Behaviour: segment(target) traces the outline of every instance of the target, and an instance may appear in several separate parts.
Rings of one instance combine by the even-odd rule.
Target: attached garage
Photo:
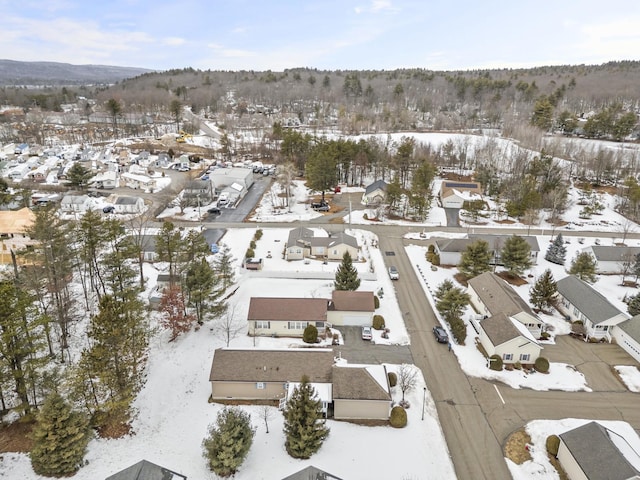
[[[640,362],[640,314],[615,326],[612,331],[612,336],[616,343],[620,346],[637,361]]]
[[[391,398],[386,369],[384,365],[372,365],[366,366],[346,365],[333,367],[333,388],[334,418],[348,420],[372,419],[377,420],[388,420],[391,406]]]
[[[327,320],[330,324],[340,326],[344,325],[349,326],[371,326],[375,307],[375,301],[373,292],[341,291],[336,291],[332,292],[332,297],[327,312]]]

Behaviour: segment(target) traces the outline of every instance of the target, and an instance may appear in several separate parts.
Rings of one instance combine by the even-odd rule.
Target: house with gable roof
[[[325,236],[316,235],[315,231],[304,227],[300,227],[290,231],[286,246],[285,244],[284,258],[289,261],[296,260],[301,260],[307,258],[315,258],[331,260],[342,260],[345,252],[348,252],[354,260],[358,258],[359,247],[356,238],[343,232],[332,234]]]
[[[469,294],[471,303],[480,316],[486,318],[502,314],[514,319],[523,324],[535,339],[540,338],[543,330],[543,322],[535,314],[530,307],[507,282],[492,272],[486,272],[469,280],[467,293]]]
[[[626,270],[628,273],[635,260],[636,255],[640,254],[640,247],[622,246],[617,246],[593,245],[586,247],[581,251],[590,253],[596,261],[596,272],[600,274],[619,274]]]
[[[474,243],[479,240],[483,240],[489,244],[489,248],[492,254],[491,264],[502,265],[500,254],[505,242],[511,235],[475,234],[469,234],[466,238],[446,239],[439,239],[434,242],[435,252],[440,256],[440,265],[459,265],[461,257],[469,245]],[[532,262],[536,263],[540,249],[537,237],[533,236],[520,236],[526,241],[530,248],[530,255]]]
[[[317,397],[321,402],[323,412],[328,416],[333,412],[333,417],[348,420],[367,419],[388,420],[392,403],[386,368],[382,365],[347,365],[335,364],[333,350],[320,348],[304,348],[280,350],[266,349],[241,349],[222,348],[215,350],[209,377],[212,390],[211,400],[221,402],[232,402],[243,401],[255,403],[278,403],[281,409],[305,375],[315,391]]]
[[[106,478],[106,480],[187,480],[186,476],[172,471],[168,469],[155,464],[146,460],[143,460]]]
[[[588,284],[574,275],[570,275],[556,282],[559,302],[557,308],[570,322],[581,321],[585,328],[586,340],[593,338],[611,342],[613,327],[627,320],[629,316],[619,310],[613,305],[601,294]]]
[[[272,298],[262,297],[252,297],[249,304],[248,319],[248,336],[269,336],[302,337],[305,329],[310,324],[315,326],[318,330],[319,334],[323,335],[327,324],[327,318],[328,300],[319,298],[286,298],[276,297]]]
[[[484,319],[479,322],[479,340],[488,356],[499,355],[504,364],[512,364],[518,362],[522,364],[533,364],[540,355],[543,347],[540,345],[518,317],[521,313],[510,316],[500,313]]]
[[[476,199],[481,199],[482,191],[481,184],[478,182],[467,182],[442,180],[439,196],[443,208],[462,208],[465,201]]]
[[[380,179],[375,181],[369,185],[365,187],[365,191],[363,195],[361,203],[367,206],[371,206],[380,205],[385,203],[386,197],[386,190],[388,185],[385,181]]]
[[[605,427],[597,422],[593,421],[574,429],[568,431],[559,435],[560,441],[557,457],[570,480],[632,480],[640,478],[640,455],[633,448],[625,437]]]
[[[369,419],[388,420],[392,401],[388,379],[387,370],[384,365],[335,365],[332,370],[333,400],[333,415],[335,419],[360,419],[365,418]]]
[[[375,309],[375,304],[374,293],[370,291],[346,291],[334,290],[328,306],[327,315],[327,321],[332,325],[367,326],[371,326]]]

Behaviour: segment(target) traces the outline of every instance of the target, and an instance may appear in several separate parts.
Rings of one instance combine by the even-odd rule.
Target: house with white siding
[[[612,342],[612,331],[615,326],[627,320],[629,316],[619,310],[613,305],[601,294],[588,284],[574,275],[570,275],[556,282],[559,302],[557,308],[570,322],[581,321],[585,328],[586,340],[592,338]]]

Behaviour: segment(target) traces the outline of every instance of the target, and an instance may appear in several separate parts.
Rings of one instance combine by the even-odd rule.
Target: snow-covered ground
[[[150,344],[147,383],[134,403],[138,414],[133,422],[133,434],[117,440],[92,440],[86,457],[87,463],[74,478],[81,480],[102,479],[143,459],[183,473],[190,479],[213,479],[202,457],[201,442],[221,406],[206,402],[210,392],[208,377],[214,350],[225,344],[212,321],[197,331],[191,331],[168,344],[168,332],[156,332]],[[423,398],[424,380],[420,374],[418,385],[407,396],[411,404],[408,427],[398,430],[388,427],[365,427],[329,420],[331,434],[319,452],[307,461],[291,459],[285,452],[281,414],[274,409],[267,434],[256,407],[242,406],[250,413],[257,430],[252,450],[235,479],[279,479],[311,464],[345,479],[393,478],[420,479],[454,479],[455,475],[428,387]],[[256,256],[265,260],[263,275],[273,274],[279,278],[252,276],[236,264],[237,290],[230,300],[230,310],[240,326],[245,321],[250,296],[278,296],[329,297],[332,289],[331,275],[338,263],[308,262],[285,262],[281,254],[289,230],[267,228],[263,226],[264,236],[257,243]],[[520,371],[496,372],[488,369],[483,358],[470,340],[475,331],[470,330],[466,347],[453,344],[452,348],[466,374],[500,381],[514,388],[588,390],[584,377],[571,366],[553,363],[550,375],[528,374]],[[360,290],[374,290],[381,298],[380,311],[391,330],[388,340],[375,333],[374,342],[406,344],[409,338],[398,307],[393,284],[388,278],[381,254],[371,243],[376,237],[365,231],[349,230],[363,247],[362,260],[354,263],[360,272],[374,273],[373,280],[363,280]],[[527,428],[532,437],[534,460],[522,466],[509,465],[515,479],[556,478],[553,468],[545,464],[544,441],[547,435],[568,430],[589,420],[568,419],[562,422],[538,421],[530,423]],[[306,220],[322,215],[308,208],[309,193],[301,182],[296,182],[290,206],[283,206],[277,185],[264,197],[251,220],[257,223]],[[578,191],[573,187],[570,192],[572,204],[563,216],[573,230],[621,231],[626,221],[613,211],[615,197],[605,194],[600,197],[606,211],[590,220],[579,219]],[[407,252],[419,278],[426,273],[423,285],[427,296],[443,280],[452,276],[455,270],[440,268],[433,273],[424,257],[424,247],[409,246]],[[9,479],[44,480],[33,473],[26,454],[2,454],[0,462],[0,476]],[[559,233],[542,216],[536,227],[550,231],[539,238],[541,249],[538,263],[530,272],[534,279],[548,267],[557,281],[566,274],[563,267],[546,262],[543,257],[552,233]],[[635,289],[621,289],[619,276],[601,276],[594,286],[619,308],[625,311],[624,292],[637,293]],[[233,347],[279,348],[299,344],[299,340],[248,337],[242,332],[230,342]],[[243,256],[256,229],[230,229],[222,240],[237,260]],[[471,145],[484,137],[446,134],[411,134],[421,141],[437,145],[459,137]],[[617,372],[631,391],[640,391],[640,372],[632,367],[618,366]],[[444,211],[435,203],[425,223],[393,222],[399,224],[430,227],[446,225]],[[472,230],[493,227],[527,228],[521,223],[503,224],[486,218],[481,225],[462,224]],[[567,323],[557,315],[542,318],[554,326],[554,335],[568,333]],[[366,224],[363,209],[345,215],[345,224]],[[300,280],[295,276],[306,271],[328,273],[328,279]],[[208,206],[188,208],[182,218],[195,221]],[[590,243],[588,239],[583,246],[575,242],[568,244],[567,265],[579,250]],[[419,445],[428,455],[407,455],[411,445]],[[148,289],[152,288],[157,271],[147,267]],[[517,292],[527,301],[530,284],[516,288]],[[514,147],[510,140],[496,139],[503,151]],[[632,428],[622,422],[602,422],[610,428]],[[424,235],[432,238],[459,235],[432,232]],[[388,137],[397,143],[405,133]],[[343,192],[361,190],[343,188]],[[394,400],[398,400],[398,391],[394,391]],[[640,243],[627,240],[628,245]],[[636,224],[632,231],[640,231]]]
[[[548,436],[553,435],[559,435],[588,423],[593,420],[568,418],[559,420],[536,420],[527,424],[525,429],[531,438],[529,451],[533,460],[526,461],[522,465],[518,465],[506,458],[506,462],[514,480],[559,480],[560,476],[549,461],[545,443]],[[624,438],[636,452],[640,452],[640,439],[632,427],[627,422],[615,421],[601,421],[597,420],[600,424]],[[635,466],[640,469],[640,464]]]

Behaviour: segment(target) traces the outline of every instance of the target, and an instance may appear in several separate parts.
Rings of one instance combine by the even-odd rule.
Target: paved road
[[[398,299],[411,340],[410,348],[415,364],[422,370],[429,389],[435,401],[440,421],[454,465],[458,479],[505,479],[511,477],[504,461],[501,446],[502,438],[498,438],[490,426],[478,401],[472,384],[460,368],[454,354],[436,342],[431,331],[436,322],[435,316],[410,263],[409,259],[404,252],[404,243],[399,233],[392,235],[379,236],[380,251],[393,251],[397,254],[393,257],[384,257],[388,266],[392,261],[400,270],[400,279],[394,283]]]

